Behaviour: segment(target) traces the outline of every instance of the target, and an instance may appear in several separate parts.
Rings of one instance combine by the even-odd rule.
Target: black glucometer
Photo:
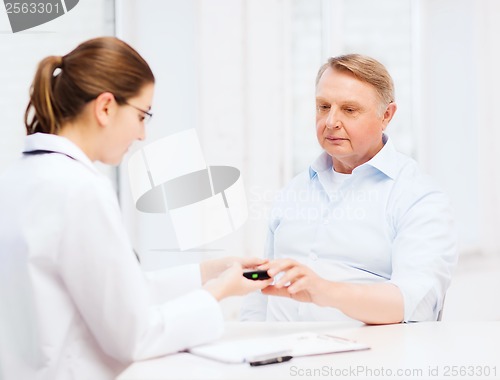
[[[271,278],[265,270],[252,270],[254,271],[249,271],[243,272],[243,276],[251,280],[265,280]]]

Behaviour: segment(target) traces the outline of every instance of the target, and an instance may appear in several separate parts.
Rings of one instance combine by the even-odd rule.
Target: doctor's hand
[[[243,276],[243,268],[240,262],[232,262],[234,263],[217,277],[206,282],[203,288],[208,291],[219,301],[224,298],[231,296],[244,295],[253,291],[259,290],[269,286],[272,282],[272,279],[264,280],[249,280]]]
[[[279,272],[284,272],[283,276],[277,279],[274,285],[272,285],[262,290],[262,294],[291,298],[301,302],[311,302],[321,306],[328,306],[328,301],[325,296],[328,294],[328,289],[331,283],[317,275],[315,272],[305,265],[294,260],[288,259],[278,259],[259,266],[259,269],[266,270],[271,277],[275,277]]]
[[[204,284],[208,281],[219,276],[223,272],[233,265],[231,264],[235,263],[239,263],[243,269],[253,269],[260,265],[267,264],[269,260],[255,257],[233,257],[226,257],[219,259],[205,261],[200,264],[200,270],[201,274],[202,284]]]

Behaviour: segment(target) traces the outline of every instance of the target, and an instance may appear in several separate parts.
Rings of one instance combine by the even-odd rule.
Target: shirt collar
[[[356,168],[355,168],[353,172],[359,168],[365,166],[371,166],[392,179],[396,177],[400,167],[400,159],[397,157],[398,153],[394,146],[387,135],[384,133],[382,137],[384,145],[380,151],[370,160]],[[331,170],[332,166],[332,158],[326,151],[321,153],[319,157],[313,162],[309,168],[309,174],[311,180],[320,172],[327,170]]]
[[[396,178],[401,166],[401,157],[398,158],[399,154],[389,138],[385,133],[382,137],[384,145],[380,151],[370,160],[364,164],[359,166],[369,165],[373,167],[383,173],[387,176],[392,179]]]
[[[100,173],[85,153],[74,143],[70,140],[64,137],[52,134],[40,133],[36,133],[25,137],[25,148],[23,152],[27,154],[38,151],[45,151],[63,154],[75,160],[80,162],[97,174],[101,174]]]
[[[309,169],[309,173],[310,179],[312,179],[316,176],[318,172],[322,172],[327,170],[331,170],[332,166],[332,159],[330,155],[325,151],[323,152],[322,152],[310,166]]]

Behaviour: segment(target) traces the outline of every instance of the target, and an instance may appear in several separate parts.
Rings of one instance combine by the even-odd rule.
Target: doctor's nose
[[[142,141],[144,140],[146,136],[145,135],[145,128],[143,124],[142,126],[139,133],[137,137],[137,140]]]

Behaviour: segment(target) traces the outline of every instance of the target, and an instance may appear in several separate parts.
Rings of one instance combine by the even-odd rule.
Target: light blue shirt
[[[270,259],[291,258],[308,266],[320,276],[328,280],[361,283],[389,282],[397,286],[404,297],[404,321],[436,320],[445,296],[457,258],[456,239],[450,203],[446,195],[435,186],[432,181],[419,170],[414,160],[398,152],[384,134],[384,147],[369,161],[355,168],[350,175],[337,173],[333,170],[331,157],[324,151],[310,167],[308,171],[298,175],[279,194],[272,211],[266,253]],[[335,308],[318,306],[311,303],[302,303],[283,297],[268,297],[258,293],[248,296],[242,310],[242,320],[302,321],[313,320],[343,320],[349,318]]]

